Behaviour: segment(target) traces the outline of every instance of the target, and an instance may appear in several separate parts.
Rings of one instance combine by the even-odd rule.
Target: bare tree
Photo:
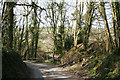
[[[105,3],[103,2],[98,3],[100,4],[100,10],[102,11],[100,11],[103,19],[104,21],[106,31],[107,35],[106,47],[106,51],[109,52],[113,51],[111,50],[113,47],[113,43],[110,31],[108,23],[106,14],[105,9]]]

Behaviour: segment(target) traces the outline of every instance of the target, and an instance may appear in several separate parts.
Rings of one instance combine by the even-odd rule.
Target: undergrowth
[[[89,79],[87,80],[119,80],[120,78],[120,54],[119,50],[117,51],[114,50],[114,52],[112,54],[105,52],[105,47],[103,46],[106,46],[102,43],[98,43],[96,42],[91,44],[90,44],[88,49],[84,50],[84,49],[81,44],[77,49],[74,49],[74,48],[67,52],[64,56],[64,61],[65,63],[74,62],[77,60],[77,61],[79,64],[79,66],[73,68],[73,70],[78,71],[86,71],[82,73],[87,73],[89,77]]]
[[[115,80],[117,79],[118,80],[120,79],[120,55],[114,54],[110,54],[108,55],[104,55],[104,58],[103,56],[102,58],[103,55],[102,55],[98,58],[97,59],[95,58],[91,60],[91,64],[88,65],[88,71],[91,76],[91,80],[93,79],[94,80],[98,79],[101,80],[112,80],[110,79]]]

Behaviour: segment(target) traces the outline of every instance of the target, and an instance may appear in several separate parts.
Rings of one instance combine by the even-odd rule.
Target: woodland
[[[86,75],[89,78],[79,80],[120,80],[120,4],[119,0],[115,0],[106,2],[102,0],[92,1],[85,1],[79,2],[82,0],[75,0],[73,4],[65,0],[59,0],[61,1],[53,0],[48,0],[44,2],[44,6],[41,6],[42,1],[36,0],[17,0],[19,1],[3,2],[1,0],[0,7],[0,40],[2,40],[0,47],[2,50],[2,79],[11,78],[22,78],[29,77],[29,70],[26,65],[24,61],[32,62],[37,63],[42,63],[55,65],[59,65],[59,67],[69,67],[73,74],[79,77]]]

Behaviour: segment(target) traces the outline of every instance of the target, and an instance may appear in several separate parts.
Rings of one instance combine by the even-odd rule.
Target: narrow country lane
[[[69,74],[66,70],[65,72],[61,67],[52,67],[48,65],[36,63],[29,62],[25,62],[27,66],[31,71],[30,79],[31,78],[36,78],[40,80],[78,80],[80,79],[76,79],[74,76],[74,75]]]

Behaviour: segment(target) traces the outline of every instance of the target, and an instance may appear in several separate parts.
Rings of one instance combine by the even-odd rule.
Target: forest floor
[[[74,71],[73,73],[69,68],[58,67],[57,65],[52,65],[41,63],[37,63],[29,62],[25,61],[26,64],[30,71],[30,78],[32,78],[36,79],[36,78],[40,80],[86,80],[82,77],[78,77],[77,75],[74,75]]]

